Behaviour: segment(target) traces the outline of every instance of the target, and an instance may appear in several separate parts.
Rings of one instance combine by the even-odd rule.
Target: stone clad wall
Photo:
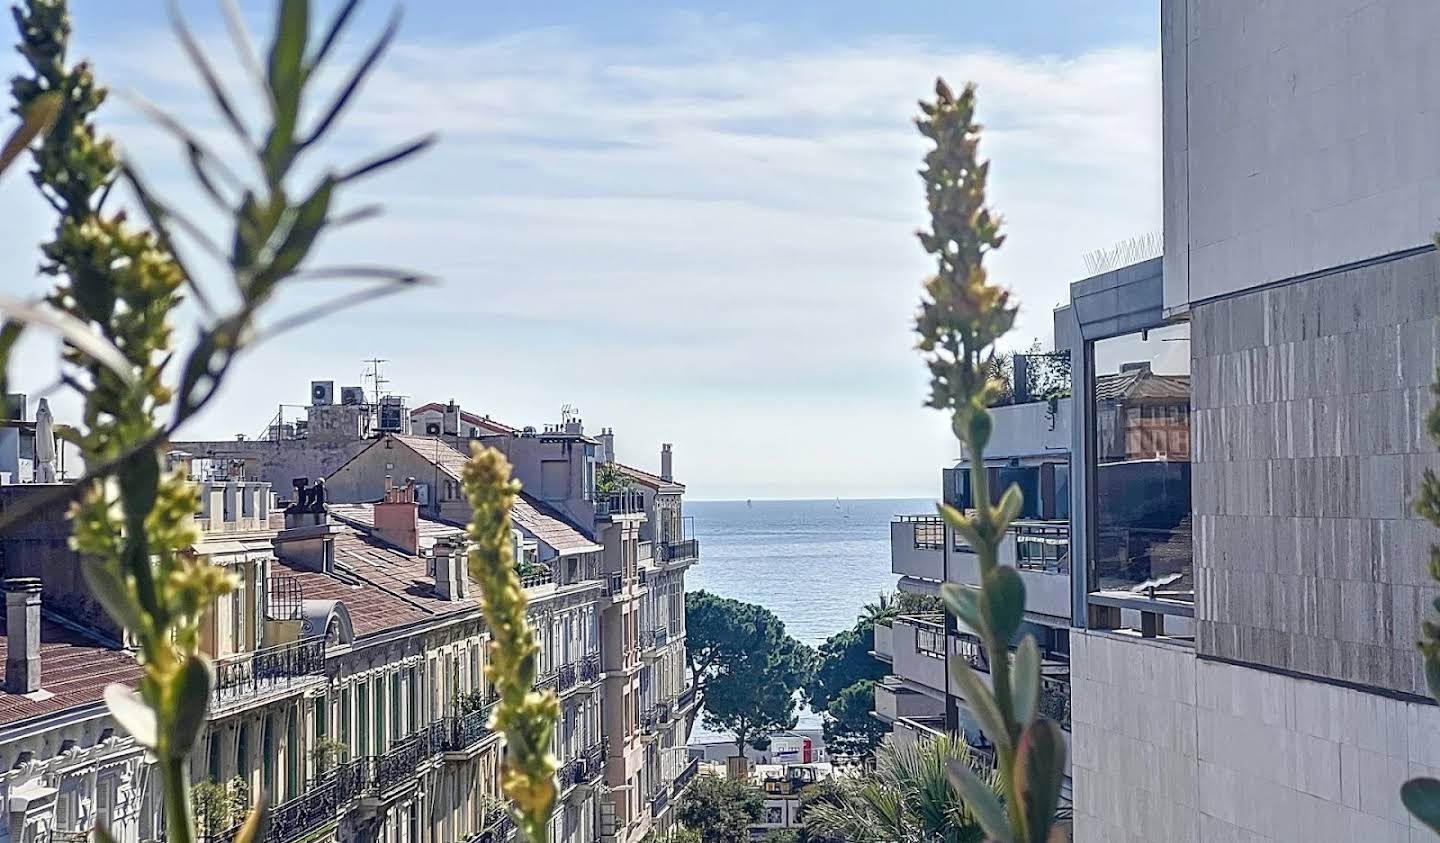
[[[1202,841],[1304,841],[1310,843],[1431,840],[1430,833],[1409,820],[1397,792],[1408,777],[1440,773],[1440,707],[1199,658],[1185,647],[1076,630],[1072,637],[1072,664],[1075,838],[1078,843],[1198,843]]]
[[[1437,359],[1437,314],[1440,310],[1437,253],[1429,252],[1198,306],[1193,310],[1192,337],[1195,554],[1200,653],[1412,693],[1425,694],[1416,627],[1435,593],[1426,574],[1428,547],[1440,534],[1409,508],[1425,467],[1440,467],[1435,446],[1423,435]]]

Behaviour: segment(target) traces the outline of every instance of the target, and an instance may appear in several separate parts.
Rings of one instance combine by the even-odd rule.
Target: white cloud
[[[936,77],[977,81],[992,171],[992,203],[1007,219],[1009,240],[994,262],[991,276],[1012,287],[1025,307],[1014,342],[1050,334],[1050,310],[1083,272],[1082,253],[1159,226],[1159,60],[1155,49],[1108,49],[1067,57],[1032,57],[891,38],[800,49],[715,21],[694,21],[652,51],[600,46],[565,28],[526,32],[474,43],[404,42],[365,91],[338,149],[348,157],[439,127],[444,142],[422,162],[377,181],[367,192],[390,206],[386,219],[330,241],[329,254],[415,266],[445,278],[445,286],[365,309],[314,334],[327,340],[296,367],[297,342],[262,353],[202,422],[202,432],[224,435],[264,424],[252,408],[303,397],[303,381],[354,369],[371,350],[396,359],[396,386],[422,399],[455,397],[498,416],[539,423],[564,401],[576,401],[594,422],[617,427],[642,462],[663,438],[684,454],[685,478],[700,497],[932,493],[940,464],[953,453],[942,418],[919,407],[926,387],[908,324],[928,265],[912,234],[925,220],[916,170],[924,145],[909,122]],[[207,105],[174,84],[173,50],[132,38],[101,61],[139,91],[163,91],[169,106],[191,116]],[[168,178],[169,150],[126,119],[120,133],[157,177]],[[10,277],[28,275],[32,257],[6,257]]]

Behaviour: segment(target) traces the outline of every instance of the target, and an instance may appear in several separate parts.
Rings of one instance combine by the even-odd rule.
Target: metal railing
[[[1069,551],[1069,525],[1060,523],[1020,523],[1011,525],[1009,532],[1015,536],[1016,546],[1016,558],[1015,565],[1018,569],[1042,571],[1050,573],[1068,573],[1070,560]]]
[[[655,550],[656,558],[663,562],[675,562],[688,559],[696,559],[699,555],[699,542],[696,538],[675,542],[670,542],[656,545]]]
[[[550,584],[554,582],[554,571],[548,565],[539,570],[533,570],[529,573],[525,574],[520,577],[522,588],[532,588]]]
[[[645,512],[644,497],[642,493],[631,490],[624,490],[609,493],[597,492],[595,502],[596,517],[601,518],[611,517],[622,514],[637,514]]]
[[[287,687],[299,678],[325,672],[326,642],[324,636],[314,636],[294,642],[219,659],[215,663],[215,683],[212,697],[217,704],[250,696],[270,689]]]
[[[983,646],[977,638],[964,633],[956,633],[953,639],[952,650],[954,654],[966,661],[973,670],[982,673],[990,673],[990,666],[988,656]]]
[[[535,691],[553,690],[557,688],[559,671],[557,670],[540,674],[536,680],[534,686]]]
[[[645,734],[652,734],[656,729],[659,721],[658,716],[658,710],[656,706],[649,706],[641,710],[639,717],[640,726]]]
[[[678,796],[695,776],[698,772],[700,762],[698,758],[692,758],[684,769],[676,777],[672,785],[672,790],[674,795]]]
[[[669,641],[669,632],[668,627],[662,626],[658,626],[642,631],[640,635],[641,648],[646,650],[657,649],[666,645]]]
[[[578,681],[578,671],[576,662],[560,666],[557,672],[556,685],[555,685],[557,693],[564,693],[577,685]]]
[[[620,573],[612,573],[607,576],[605,592],[605,596],[613,596],[622,593],[624,589],[624,576]]]
[[[650,800],[651,812],[652,818],[658,818],[668,807],[670,795],[670,789],[662,785],[656,789]]]
[[[676,703],[678,708],[686,708],[694,701],[696,694],[695,686],[691,685],[682,690],[677,697]]]
[[[600,653],[592,653],[586,655],[578,664],[579,681],[586,683],[597,682],[601,677]]]
[[[590,745],[579,755],[562,766],[557,773],[561,789],[566,789],[593,781],[603,773],[606,743],[603,739]]]
[[[497,701],[491,700],[481,708],[457,717],[447,717],[431,726],[431,739],[433,747],[439,752],[464,752],[495,732],[489,723]]]

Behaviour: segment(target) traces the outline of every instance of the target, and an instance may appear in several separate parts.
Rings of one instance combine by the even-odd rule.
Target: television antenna
[[[571,403],[565,403],[561,409],[562,423],[567,423],[579,420],[580,416],[580,410]]]
[[[391,361],[380,358],[373,358],[362,362],[369,364],[369,369],[361,378],[371,380],[376,401],[383,395],[383,388],[390,383],[390,379],[382,377],[380,365]]]

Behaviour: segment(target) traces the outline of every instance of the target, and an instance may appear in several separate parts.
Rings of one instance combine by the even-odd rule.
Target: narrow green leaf
[[[186,661],[178,675],[174,689],[173,717],[167,731],[172,757],[179,757],[189,753],[195,744],[205,725],[213,681],[211,667],[201,658],[192,654]]]
[[[309,253],[322,229],[329,212],[330,203],[336,183],[334,177],[327,176],[316,189],[293,213],[293,219],[283,240],[274,250],[274,259],[255,280],[252,294],[257,297],[265,295],[273,285],[293,272]]]
[[[337,12],[314,57],[311,61],[307,73],[312,73],[322,64],[343,31],[351,16],[359,4],[359,0],[348,0]]]
[[[274,125],[267,139],[263,156],[273,181],[277,181],[291,163],[304,79],[303,70],[303,55],[308,36],[309,0],[281,0],[277,16],[276,31],[269,58],[269,83],[274,104]]]
[[[1012,843],[1012,838],[1005,812],[993,790],[964,762],[952,759],[947,765],[947,775],[955,791],[977,819],[993,843]]]
[[[432,134],[419,139],[378,157],[367,161],[355,167],[338,177],[337,183],[344,183],[349,182],[390,166],[424,150],[433,144],[437,138]]]
[[[947,582],[940,585],[940,596],[953,615],[972,630],[982,629],[979,605],[979,590],[969,585]]]
[[[1025,601],[1025,586],[1019,575],[1012,567],[1001,565],[988,572],[983,578],[980,600],[980,608],[985,630],[991,634],[994,639],[1007,645],[1013,640],[1023,620]]]
[[[1015,653],[1011,674],[1012,692],[1012,702],[1017,723],[1023,728],[1027,726],[1034,720],[1038,707],[1040,689],[1041,657],[1034,636],[1027,634]]]
[[[1017,750],[1016,761],[1013,771],[1013,792],[1022,806],[1030,843],[1044,843],[1048,840],[1058,804],[1065,774],[1066,753],[1064,733],[1059,725],[1049,720],[1036,720],[1023,732]]]
[[[1409,780],[1401,787],[1401,800],[1411,815],[1435,832],[1440,833],[1440,780],[1426,777]]]
[[[362,83],[391,44],[398,31],[401,17],[400,8],[397,7],[385,30],[358,66],[309,137],[303,141],[302,146],[308,146],[320,140],[343,111]]]
[[[32,101],[21,123],[0,148],[0,174],[3,174],[14,161],[29,145],[35,138],[46,132],[53,123],[63,107],[63,97],[60,91],[51,91],[40,95]]]
[[[143,625],[139,605],[135,602],[132,589],[109,562],[95,561],[85,561],[79,565],[91,593],[111,617],[124,628],[133,632],[141,629]]]
[[[975,670],[963,658],[953,657],[948,659],[951,677],[955,680],[964,699],[977,718],[987,737],[998,747],[1009,748],[1011,733],[999,709],[993,694]]]
[[[126,686],[118,684],[112,684],[106,687],[103,696],[108,708],[118,724],[129,733],[138,744],[150,749],[156,748],[158,731],[155,713],[136,693]]]
[[[109,369],[127,384],[133,384],[135,379],[134,369],[119,349],[83,322],[68,314],[43,305],[27,302],[0,294],[0,309],[10,321],[42,326],[58,332],[68,344]]]
[[[948,505],[941,505],[938,509],[943,519],[967,542],[973,547],[979,547],[985,540],[980,531],[980,526],[975,518],[959,511]]]
[[[108,830],[103,822],[95,827],[92,833],[93,837],[94,843],[118,843],[115,838]]]
[[[176,0],[170,0],[170,14],[173,27],[187,56],[200,75],[217,107],[242,143],[248,146],[253,142],[248,129],[244,124],[214,69],[210,64],[182,17]]]

